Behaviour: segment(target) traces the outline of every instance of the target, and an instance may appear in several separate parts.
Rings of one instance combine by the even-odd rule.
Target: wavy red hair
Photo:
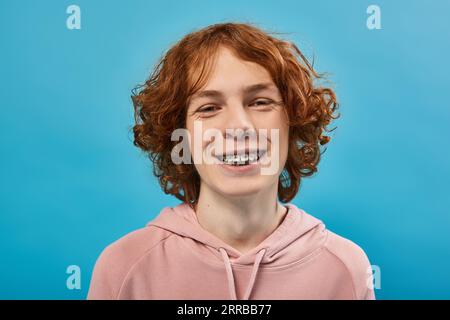
[[[282,173],[279,178],[278,197],[281,202],[288,202],[295,197],[299,190],[301,179],[316,172],[321,155],[321,147],[330,141],[328,125],[340,115],[335,115],[338,105],[335,93],[331,88],[314,84],[316,79],[323,78],[315,70],[295,44],[277,37],[251,24],[245,23],[222,23],[213,25],[188,34],[170,48],[160,60],[144,84],[137,86],[132,93],[135,116],[134,135],[134,144],[145,152],[153,163],[153,171],[165,193],[171,194],[194,207],[198,199],[200,188],[200,178],[193,164],[174,164],[171,159],[171,150],[178,141],[171,141],[171,134],[176,128],[186,128],[186,114],[189,98],[205,84],[211,71],[219,46],[226,46],[234,51],[241,59],[257,63],[266,68],[280,91],[289,121],[289,147],[287,160]]]

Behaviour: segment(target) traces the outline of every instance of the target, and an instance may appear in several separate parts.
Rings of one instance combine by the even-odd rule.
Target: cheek
[[[281,162],[282,167],[287,158],[289,145],[289,127],[286,118],[282,112],[280,112],[272,115],[272,116],[265,119],[264,127],[270,129],[268,130],[275,129],[278,131],[278,147],[275,147],[279,153],[279,159]],[[276,144],[275,140],[272,142]]]
[[[281,125],[280,134],[280,140],[282,141],[282,145],[286,148],[288,147],[289,141],[289,127],[286,122]]]
[[[287,120],[282,112],[274,113],[266,117],[260,117],[258,120],[258,127],[268,129],[268,134],[273,129],[279,130],[278,131],[280,145],[280,149],[287,144],[288,137],[289,133],[289,129]]]
[[[194,124],[188,123],[186,127],[188,131],[188,141],[189,149],[191,156],[191,158],[197,168],[201,170],[204,159],[204,154],[206,149],[208,145],[208,141],[204,140],[205,134],[205,126],[203,124],[201,128],[194,129]],[[201,160],[201,163],[197,162]]]
[[[277,121],[276,127],[279,128],[280,135],[280,139],[281,143],[283,146],[288,144],[289,132],[289,130],[288,119],[287,119],[285,114],[280,109],[279,115]]]
[[[196,152],[198,148],[195,147],[195,135],[193,127],[192,127],[188,125],[186,126],[188,133],[188,145],[191,161],[192,164],[196,166],[198,165],[196,163],[195,165],[196,158],[197,160]]]
[[[280,131],[281,151],[284,162],[287,158],[289,145],[289,126],[286,124],[284,124],[281,129]]]

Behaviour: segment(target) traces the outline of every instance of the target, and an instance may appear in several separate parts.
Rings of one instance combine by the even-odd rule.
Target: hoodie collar
[[[164,229],[180,236],[193,239],[209,247],[213,248],[218,258],[222,258],[219,248],[225,249],[227,253],[234,263],[246,265],[253,264],[256,255],[261,249],[265,249],[265,254],[261,262],[262,264],[274,262],[275,256],[312,229],[323,223],[322,221],[310,215],[292,203],[283,204],[289,209],[285,217],[278,227],[264,240],[258,246],[243,254],[213,234],[206,230],[199,224],[195,211],[186,203],[182,203],[174,207],[165,207],[156,218],[149,222],[146,226],[152,226]]]
[[[322,223],[322,221],[310,215],[295,205],[291,203],[284,204],[288,209],[286,216],[277,228],[264,240],[258,246],[243,254],[219,238],[203,228],[199,223],[195,212],[187,203],[182,203],[174,207],[165,207],[156,218],[146,225],[161,228],[184,237],[193,239],[209,247],[213,248],[218,258],[222,258],[219,248],[224,248],[233,263],[246,265],[253,264],[256,255],[261,249],[265,249],[265,254],[261,262],[262,264],[274,262],[276,255],[281,253],[285,249],[304,235]]]
[[[287,255],[289,246],[295,242],[302,242],[295,250],[295,259],[299,259],[308,253],[317,245],[318,241],[311,241],[311,237],[304,237],[310,231],[320,225],[324,226],[321,221],[303,211],[293,204],[289,203],[284,205],[289,209],[280,225],[264,240],[257,246],[244,254],[241,253],[208,231],[202,228],[198,221],[195,211],[186,202],[173,207],[165,207],[156,218],[148,223],[147,226],[152,226],[167,230],[180,236],[190,238],[212,249],[213,254],[224,263],[227,275],[228,286],[230,299],[237,300],[232,264],[252,265],[252,270],[249,282],[245,293],[243,299],[247,300],[250,296],[259,270],[260,264],[270,264],[275,265],[279,256]],[[299,247],[303,251],[298,251]]]

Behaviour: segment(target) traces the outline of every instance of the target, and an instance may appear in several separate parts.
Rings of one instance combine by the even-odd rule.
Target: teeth
[[[253,153],[249,154],[245,154],[224,156],[222,161],[226,164],[231,165],[243,164],[247,162],[248,161],[249,163],[256,162],[259,158],[257,153]]]

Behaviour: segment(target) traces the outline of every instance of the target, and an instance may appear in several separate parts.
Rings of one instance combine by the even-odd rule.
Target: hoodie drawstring
[[[229,292],[232,300],[237,300],[237,296],[235,286],[233,273],[230,260],[228,254],[224,248],[219,248],[220,253],[221,252],[224,262],[227,274]],[[252,291],[258,270],[259,270],[259,266],[266,251],[266,249],[261,249],[257,254],[255,260],[252,270],[251,276],[247,288],[246,292],[242,300],[248,300]]]

